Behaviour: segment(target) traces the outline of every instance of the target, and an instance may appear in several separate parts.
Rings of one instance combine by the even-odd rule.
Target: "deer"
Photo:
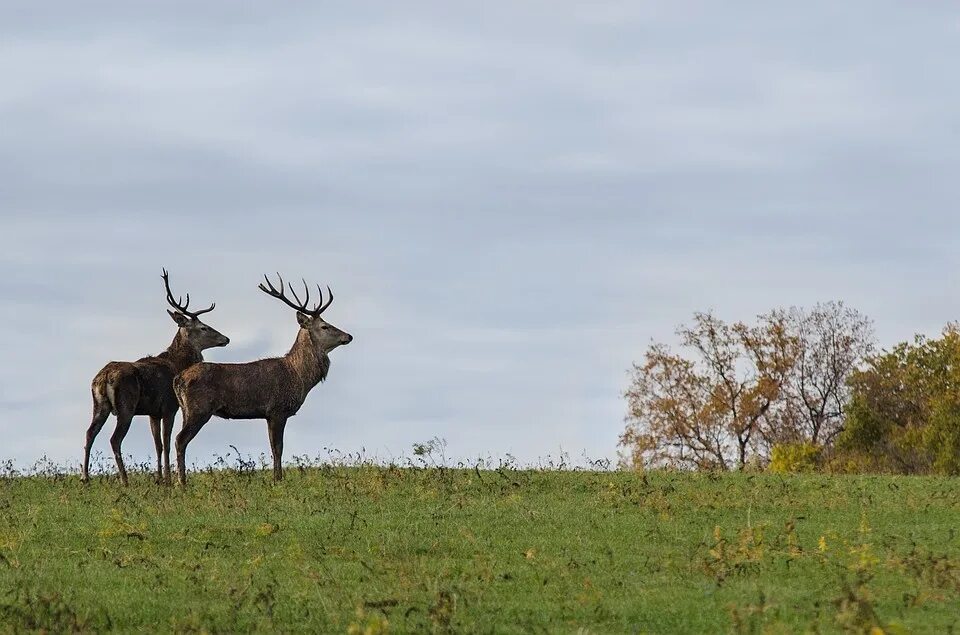
[[[168,348],[158,355],[144,357],[134,362],[112,361],[102,368],[92,381],[93,415],[86,437],[82,476],[83,483],[89,482],[89,464],[91,448],[96,437],[111,414],[116,415],[116,428],[110,440],[121,482],[125,487],[129,482],[121,451],[121,446],[135,415],[148,415],[157,455],[157,482],[170,482],[170,443],[175,417],[179,407],[173,388],[174,377],[190,366],[203,360],[202,352],[208,348],[226,346],[230,339],[200,320],[199,316],[214,310],[215,302],[205,309],[194,311],[189,310],[190,296],[174,298],[170,288],[168,271],[162,269],[167,303],[174,309],[167,311],[179,329]]]
[[[330,367],[329,353],[339,346],[349,344],[354,337],[325,321],[321,316],[333,302],[333,293],[327,285],[328,300],[324,303],[322,288],[316,285],[320,300],[310,309],[310,289],[303,279],[305,298],[302,302],[292,284],[286,283],[295,300],[285,296],[283,279],[278,272],[279,290],[266,276],[258,288],[269,296],[280,300],[294,310],[300,328],[293,345],[286,355],[244,363],[198,363],[181,372],[174,380],[174,390],[183,413],[182,427],[176,437],[177,468],[180,485],[186,485],[185,455],[187,446],[212,416],[227,419],[266,419],[273,462],[273,477],[276,482],[283,479],[282,459],[284,430],[288,419],[296,415],[311,390],[326,378]]]

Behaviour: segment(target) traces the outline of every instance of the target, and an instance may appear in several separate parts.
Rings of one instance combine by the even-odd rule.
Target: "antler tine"
[[[275,288],[272,283],[268,278],[267,274],[264,274],[264,282],[267,283],[265,287],[264,283],[259,283],[258,287],[264,292],[274,297],[278,297],[280,294]]]
[[[319,309],[316,310],[316,315],[319,315],[325,311],[329,307],[333,300],[333,295],[332,291],[328,285],[327,287],[328,295],[328,299],[326,303],[322,305]],[[321,293],[321,303],[322,301],[322,291]],[[319,291],[319,284],[318,289]]]
[[[302,302],[292,284],[288,282],[287,285],[299,305],[299,310],[306,313],[312,313],[308,308],[310,298],[310,294],[309,289],[306,284],[304,279],[303,282],[306,292],[304,300]]]
[[[283,297],[283,284],[282,277],[280,277],[278,272],[278,278],[280,278],[281,283],[279,291],[276,289],[265,273],[264,277],[267,287],[266,287],[261,283],[259,286],[263,291],[274,297],[281,298]]]
[[[310,297],[310,293],[309,288],[304,278],[301,278],[304,287],[305,293],[305,299],[303,305],[305,310],[309,304]]]
[[[167,270],[164,267],[162,270],[162,278],[164,281],[168,303],[175,304],[169,286],[169,275]]]
[[[185,307],[182,306],[182,296],[177,300],[174,299],[169,283],[169,276],[168,272],[164,267],[162,276],[165,285],[167,300],[170,305],[179,312],[184,312]]]
[[[207,313],[215,309],[215,302],[208,307],[208,308],[193,312],[190,314],[194,317]]]
[[[264,292],[270,294],[273,287],[268,278],[266,274],[264,274],[264,279],[267,285],[268,286],[264,286],[264,283],[259,283],[258,288]]]

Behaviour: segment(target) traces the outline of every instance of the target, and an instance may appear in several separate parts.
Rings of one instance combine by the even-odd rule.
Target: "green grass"
[[[286,481],[273,485],[265,472],[220,471],[194,475],[188,489],[157,487],[146,474],[134,475],[129,489],[102,477],[84,488],[75,476],[0,478],[0,633],[33,630],[199,631],[442,632],[863,632],[876,625],[890,632],[945,633],[960,626],[960,486],[950,478],[794,476],[730,474],[559,472],[503,469],[489,471],[363,467],[288,468]]]

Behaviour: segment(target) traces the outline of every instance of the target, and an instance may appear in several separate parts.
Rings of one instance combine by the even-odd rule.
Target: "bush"
[[[934,473],[954,476],[960,474],[960,406],[952,394],[935,404],[929,424],[924,430],[923,443],[929,450],[932,457],[932,465]]]
[[[769,470],[775,473],[807,473],[817,471],[821,463],[822,453],[821,448],[810,443],[790,443],[775,445],[772,449]]]

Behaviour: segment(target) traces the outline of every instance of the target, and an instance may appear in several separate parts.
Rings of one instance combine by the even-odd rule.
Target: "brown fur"
[[[92,380],[93,416],[86,437],[82,477],[85,482],[89,480],[89,461],[92,444],[111,413],[117,416],[117,426],[110,440],[122,483],[127,484],[127,475],[121,452],[121,444],[129,429],[133,417],[139,415],[149,416],[157,457],[157,479],[170,481],[170,441],[175,416],[179,407],[173,389],[173,379],[180,372],[203,359],[201,351],[206,348],[226,345],[230,340],[191,315],[169,312],[180,327],[170,346],[158,355],[141,358],[135,362],[109,362]]]
[[[283,476],[282,467],[283,433],[287,420],[298,412],[311,389],[326,378],[330,363],[328,352],[353,340],[352,336],[325,322],[316,309],[309,315],[299,311],[297,315],[301,328],[291,349],[285,356],[238,364],[199,363],[180,373],[174,380],[174,391],[183,411],[183,426],[176,439],[178,476],[182,485],[186,483],[185,454],[187,445],[212,416],[228,419],[266,419],[274,464],[274,478],[279,481]]]

